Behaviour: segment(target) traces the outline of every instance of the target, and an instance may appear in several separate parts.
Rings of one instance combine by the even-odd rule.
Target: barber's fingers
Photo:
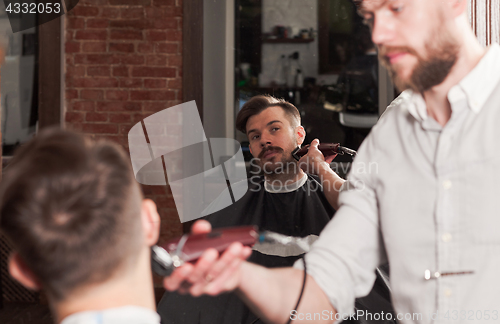
[[[198,277],[196,282],[191,281],[193,284],[189,291],[194,296],[198,296],[205,292],[206,287],[215,281],[225,283],[220,287],[223,289],[215,291],[215,294],[235,289],[239,281],[238,269],[231,267],[234,263],[239,264],[251,254],[251,250],[249,247],[245,247],[240,243],[233,243],[210,268],[205,273],[202,278]],[[232,270],[228,273],[224,272],[228,270]],[[225,276],[220,276],[225,273]]]
[[[332,156],[325,157],[325,161],[329,164],[333,161],[338,154],[333,154],[335,155],[330,155]]]
[[[311,142],[310,146],[316,148],[316,150],[320,142],[319,139],[315,139]]]
[[[219,256],[219,254],[216,249],[210,248],[205,251],[202,256],[197,262],[192,272],[186,277],[187,281],[193,284],[197,283],[201,279],[205,277],[207,272],[212,268],[214,264],[217,260]]]
[[[244,260],[240,259],[234,259],[220,274],[217,278],[205,286],[204,293],[208,295],[216,295],[222,292],[233,290],[238,287],[239,282],[242,278],[241,267]]]
[[[194,265],[187,263],[176,269],[169,276],[164,278],[163,283],[164,286],[166,290],[170,291],[174,291],[179,289],[185,281],[191,272],[193,271]]]
[[[218,256],[218,252],[214,249],[207,249],[198,260],[195,265],[187,263],[176,269],[168,277],[164,278],[164,286],[167,290],[172,291],[179,290],[179,292],[184,292],[192,286],[192,284],[204,276],[206,272],[212,265],[216,261]]]
[[[211,225],[208,221],[204,220],[197,220],[192,226],[191,230],[192,234],[198,234],[207,233],[211,231]]]

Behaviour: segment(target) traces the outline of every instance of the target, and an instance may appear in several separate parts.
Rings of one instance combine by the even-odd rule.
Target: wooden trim
[[[183,65],[182,84],[183,102],[195,100],[200,116],[203,121],[203,2],[198,0],[184,0],[183,3]]]
[[[201,120],[203,121],[203,1],[195,0],[183,0],[183,46],[182,53],[183,57],[182,78],[182,90],[183,96],[182,101],[185,102],[195,100]],[[193,220],[182,224],[184,233],[189,233]]]
[[[39,26],[39,68],[38,105],[39,121],[38,128],[42,129],[50,126],[61,125],[61,45],[61,26],[62,16],[49,22],[43,24]]]

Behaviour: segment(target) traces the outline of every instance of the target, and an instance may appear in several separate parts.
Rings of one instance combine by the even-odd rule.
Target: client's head
[[[149,257],[149,248],[158,238],[158,216],[154,202],[143,200],[141,191],[134,177],[128,157],[121,148],[114,144],[102,141],[94,141],[77,134],[60,130],[50,130],[41,133],[20,149],[6,168],[0,187],[0,224],[2,232],[8,237],[14,246],[15,251],[9,262],[9,270],[13,277],[29,288],[35,289],[43,288],[52,303],[58,303],[75,296],[84,296],[89,290],[109,281],[118,281],[142,269],[146,280],[151,280]]]
[[[244,104],[236,119],[236,128],[247,135],[249,142],[249,147],[252,154],[258,161],[265,173],[279,172],[284,168],[292,167],[295,171],[297,164],[291,154],[294,149],[303,143],[306,134],[304,129],[301,125],[301,120],[299,111],[294,105],[282,99],[278,99],[271,96],[260,95],[252,98]]]

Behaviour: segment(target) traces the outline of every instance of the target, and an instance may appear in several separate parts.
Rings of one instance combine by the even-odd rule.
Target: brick
[[[80,42],[79,42],[70,41],[65,43],[65,53],[76,53],[80,52]]]
[[[176,5],[175,0],[153,0],[153,5],[156,6],[174,6]]]
[[[182,79],[175,79],[173,80],[169,80],[168,83],[168,88],[171,89],[182,89]]]
[[[151,112],[158,112],[163,110],[167,108],[167,106],[165,102],[147,102],[143,104],[144,106],[144,111]]]
[[[174,68],[168,68],[148,67],[134,67],[132,70],[132,76],[135,77],[153,77],[170,78],[175,77],[176,72]]]
[[[147,31],[145,35],[146,37],[144,38],[148,41],[156,42],[159,41],[166,41],[167,39],[167,33],[162,31],[149,30],[151,31]]]
[[[143,65],[145,61],[143,55],[121,55],[119,59],[120,59],[120,63],[124,65]]]
[[[73,110],[82,111],[94,111],[95,109],[95,103],[92,101],[77,101],[73,103]]]
[[[127,77],[129,76],[128,67],[126,66],[116,66],[118,67],[113,67],[113,76],[122,76]]]
[[[131,100],[135,100],[139,101],[146,100],[170,100],[175,99],[175,92],[171,91],[160,91],[145,90],[141,91],[131,91],[130,94]]]
[[[121,28],[138,29],[142,30],[143,29],[147,29],[153,27],[153,23],[150,20],[146,19],[135,19],[131,20],[114,20],[110,22],[110,27],[115,28]]]
[[[175,208],[175,203],[173,199],[173,198],[168,197],[164,196],[157,196],[155,200],[156,205],[160,208]]]
[[[127,113],[116,113],[112,114],[109,114],[109,121],[112,123],[130,123],[131,121],[131,114]]]
[[[65,81],[67,87],[74,88],[78,88],[83,87],[83,79],[85,78],[80,78],[72,76],[73,75],[66,74]]]
[[[128,134],[130,130],[134,125],[135,124],[122,124],[120,125],[119,126],[120,134]]]
[[[133,102],[97,102],[97,111],[114,111],[114,112],[118,111],[122,112],[123,111],[139,111],[143,108],[142,107],[141,103]]]
[[[65,117],[65,121],[68,122],[72,123],[73,122],[82,122],[83,120],[83,113],[77,112],[66,112]]]
[[[84,29],[85,27],[85,22],[84,18],[71,17],[67,17],[66,22],[66,28],[69,29]]]
[[[130,43],[110,43],[109,46],[109,52],[113,52],[130,53],[134,52],[134,44]]]
[[[92,6],[86,6],[78,5],[71,11],[72,13],[72,15],[76,16],[93,17],[97,16],[99,12],[99,11],[98,7]]]
[[[179,47],[178,43],[166,43],[162,44],[158,44],[157,48],[157,52],[160,53],[164,53],[173,54],[178,53]]]
[[[85,76],[85,67],[83,66],[68,66],[66,71],[66,75],[72,77],[81,77]]]
[[[75,57],[75,63],[78,64],[93,64],[97,65],[110,64],[117,64],[118,60],[114,55],[110,54],[90,54],[84,55],[80,54],[76,54]]]
[[[153,53],[154,49],[154,48],[153,44],[149,43],[139,43],[138,46],[138,52],[141,53]]]
[[[110,76],[111,72],[111,70],[110,66],[88,66],[87,69],[87,74],[90,76]]]
[[[173,6],[165,6],[163,12],[163,17],[182,17],[182,9],[181,7]]]
[[[129,96],[129,95],[128,91],[116,90],[110,90],[106,91],[106,100],[117,100],[119,101],[128,100]]]
[[[143,87],[143,83],[142,79],[132,78],[126,78],[124,79],[120,79],[120,87],[123,88],[141,88]]]
[[[82,130],[84,133],[103,134],[117,134],[118,132],[118,126],[113,124],[83,124],[82,126]]]
[[[101,90],[89,90],[85,89],[80,91],[80,97],[81,99],[92,100],[103,100],[104,98],[104,92]]]
[[[72,30],[66,30],[65,33],[64,38],[65,36],[65,41],[70,41],[74,40],[74,31]]]
[[[95,18],[91,19],[87,19],[87,22],[86,27],[89,28],[107,28],[109,25],[109,21],[108,19],[100,18]]]
[[[142,31],[128,30],[111,30],[110,34],[110,38],[113,40],[141,40],[143,39],[143,35]]]
[[[122,6],[150,6],[151,4],[151,0],[109,0],[109,4],[111,5]]]
[[[123,8],[121,9],[120,10],[120,17],[124,19],[136,19],[143,18],[144,16],[144,9],[142,8]]]
[[[178,22],[174,19],[171,18],[167,19],[155,19],[151,22],[152,26],[152,27],[149,28],[160,29],[177,29],[178,27]]]
[[[78,90],[70,89],[69,89],[65,91],[65,99],[68,100],[72,100],[78,98]]]
[[[145,118],[152,114],[151,113],[147,114],[139,113],[134,113],[136,114],[132,114],[132,123],[135,124],[141,121]],[[147,105],[149,103],[143,103]]]
[[[144,87],[148,89],[149,88],[166,88],[167,82],[165,79],[145,79],[144,82]]]
[[[152,7],[148,7],[150,8],[145,8],[145,13],[147,18],[162,18],[163,16],[163,11],[165,11],[158,8]]]
[[[80,0],[79,4],[95,5],[99,6],[101,5],[105,5],[107,4],[107,0]]]
[[[168,30],[166,31],[167,37],[167,41],[171,41],[178,42],[182,41],[182,32],[177,30]]]
[[[102,53],[102,52],[106,52],[106,48],[107,46],[106,42],[84,42],[82,46],[82,52],[89,53],[95,52],[99,52]]]
[[[113,88],[118,87],[118,83],[117,79],[113,78],[83,78],[83,83],[82,87],[89,88]]]
[[[166,66],[167,64],[167,57],[164,55],[150,55],[146,56],[146,65],[153,66]]]
[[[75,35],[75,39],[80,40],[106,40],[107,38],[107,30],[77,30]]]
[[[111,19],[118,18],[120,13],[120,9],[111,7],[105,7],[101,9],[100,17],[109,18]]]
[[[173,67],[181,67],[182,65],[182,56],[178,55],[168,56],[168,66]]]
[[[103,113],[88,112],[85,116],[85,120],[91,122],[106,122],[108,119],[108,115],[107,113]]]

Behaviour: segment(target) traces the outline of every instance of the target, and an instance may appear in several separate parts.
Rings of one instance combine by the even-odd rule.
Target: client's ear
[[[8,266],[10,275],[16,280],[24,286],[29,289],[34,290],[40,290],[41,286],[33,273],[28,267],[17,252],[14,252],[10,257]]]
[[[148,199],[144,199],[142,202],[141,211],[141,220],[146,242],[150,246],[156,244],[159,238],[160,224],[160,217],[157,211],[156,204],[152,200]]]

